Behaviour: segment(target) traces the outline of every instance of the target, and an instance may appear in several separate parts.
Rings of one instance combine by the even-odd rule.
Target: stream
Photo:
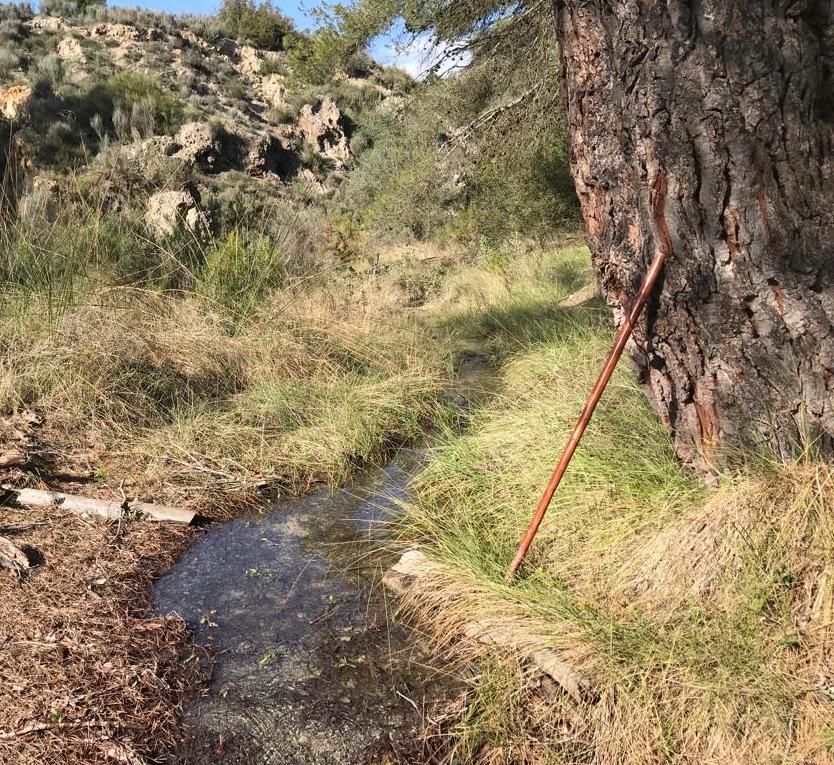
[[[424,714],[434,703],[455,696],[461,684],[435,664],[408,627],[394,620],[392,608],[379,580],[394,558],[381,551],[387,521],[394,518],[425,453],[404,449],[389,464],[347,488],[282,501],[263,512],[234,520],[207,531],[169,572],[155,583],[154,594],[157,612],[179,614],[193,631],[195,643],[212,646],[215,661],[209,689],[185,709],[186,728],[191,731],[176,762],[266,765],[361,765],[368,763],[425,762],[419,739]],[[469,400],[484,360],[476,355],[461,369],[462,399]]]

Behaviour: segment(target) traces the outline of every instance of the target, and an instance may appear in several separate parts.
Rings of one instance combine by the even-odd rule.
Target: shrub
[[[255,311],[265,294],[282,283],[284,278],[283,264],[280,255],[269,237],[258,237],[249,241],[237,230],[212,245],[206,255],[205,265],[198,281],[198,291],[222,306],[241,321],[248,319]]]
[[[236,100],[243,100],[248,93],[248,89],[244,82],[237,76],[230,76],[222,79],[222,86],[224,94],[231,99]]]
[[[267,115],[268,118],[271,122],[279,124],[289,124],[294,122],[298,116],[298,110],[288,105],[280,105],[270,109]]]
[[[34,13],[31,6],[28,2],[22,2],[18,3],[0,3],[0,21],[17,23],[21,21],[29,20],[33,17]]]
[[[175,18],[180,25],[190,30],[201,37],[209,41],[214,41],[226,35],[225,31],[220,19],[216,16],[211,16],[187,14],[182,14]]]
[[[556,114],[546,118],[500,110],[507,97],[492,68],[480,67],[453,78],[420,86],[422,91],[397,113],[386,106],[370,110],[358,100],[355,108],[366,108],[355,116],[360,129],[350,139],[357,165],[341,195],[346,206],[358,212],[365,227],[377,233],[412,237],[450,236],[471,244],[485,236],[500,242],[518,236],[545,240],[560,231],[578,226],[578,206],[569,172],[566,133]],[[336,97],[344,101],[351,96],[349,84],[341,83]],[[469,127],[491,113],[476,129]]]
[[[272,74],[287,75],[288,71],[287,65],[281,60],[273,57],[265,57],[262,61],[260,66],[259,73],[262,76],[267,76]]]
[[[414,87],[414,79],[405,71],[396,67],[384,67],[380,78],[383,85],[390,90],[396,93],[407,93]]]
[[[11,72],[19,68],[20,64],[20,57],[7,47],[4,47],[0,49],[0,76],[7,77],[9,76]]]
[[[40,5],[40,11],[45,14],[72,19],[79,19],[94,18],[96,9],[105,6],[105,0],[41,0]]]
[[[342,52],[341,42],[336,34],[330,29],[325,28],[318,31],[313,38],[296,37],[289,40],[287,49],[289,62],[296,80],[307,83],[322,84],[330,80],[339,63]]]
[[[132,104],[130,120],[131,130],[131,136],[139,139],[149,137],[154,134],[156,121],[154,104],[151,99],[141,99]]]
[[[58,168],[67,169],[75,167],[82,163],[84,159],[81,136],[76,124],[68,119],[59,119],[48,126],[38,153],[40,159]]]
[[[53,89],[58,87],[63,81],[64,73],[63,60],[55,53],[50,53],[41,59],[37,65],[37,71],[40,76],[50,83]]]
[[[120,71],[108,80],[107,88],[115,104],[119,105],[125,113],[133,113],[134,105],[141,102],[140,112],[147,110],[153,117],[155,126],[167,132],[174,132],[182,120],[183,110],[182,102],[163,88],[153,76],[142,73],[127,71]]]
[[[187,49],[183,54],[182,59],[183,64],[188,67],[195,70],[205,72],[206,70],[206,61],[204,56],[200,50],[192,47]]]
[[[388,112],[378,110],[369,115],[353,143],[365,152],[358,158],[356,167],[348,182],[343,199],[348,206],[359,211],[365,225],[376,232],[424,239],[440,229],[450,219],[449,192],[438,179],[437,145],[441,125],[433,114],[424,112],[412,114],[407,124]]]
[[[328,84],[328,90],[340,109],[344,113],[354,122],[361,122],[364,113],[380,103],[382,95],[378,89],[370,84],[363,84],[359,86],[343,81],[334,81]]]
[[[374,67],[374,63],[370,56],[363,50],[358,50],[349,54],[341,63],[342,70],[351,77],[362,78],[370,76]]]
[[[304,166],[309,169],[317,175],[322,175],[333,168],[333,161],[319,153],[312,144],[304,140],[301,150],[301,161]]]
[[[225,35],[232,38],[251,42],[255,47],[268,50],[284,50],[284,37],[294,30],[292,22],[275,8],[269,0],[265,0],[258,5],[252,0],[224,0],[218,14],[218,19]]]

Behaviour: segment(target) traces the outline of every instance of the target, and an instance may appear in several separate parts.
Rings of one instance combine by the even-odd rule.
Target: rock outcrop
[[[62,18],[53,16],[36,16],[30,21],[28,25],[32,32],[36,34],[54,34],[64,29],[67,26]]]
[[[132,42],[139,42],[143,36],[139,29],[135,27],[122,24],[99,23],[92,26],[90,30],[91,37],[103,37],[108,38],[120,44]]]
[[[286,90],[285,77],[277,74],[270,74],[263,78],[260,85],[260,89],[264,100],[269,107],[276,107],[284,104],[284,97]]]
[[[24,85],[13,85],[8,87],[0,87],[0,114],[6,120],[17,125],[22,122],[27,118],[32,96],[32,88]]]
[[[172,235],[182,228],[199,238],[206,238],[210,233],[209,220],[201,208],[199,196],[195,190],[187,189],[171,191],[160,191],[149,197],[144,220],[150,232],[158,239],[163,239]]]
[[[345,130],[345,124],[344,119],[335,101],[328,95],[314,104],[308,104],[302,107],[298,121],[298,130],[305,140],[320,154],[329,159],[338,167],[342,167],[351,155],[348,139]]]
[[[217,129],[205,123],[195,122],[189,122],[182,126],[173,140],[179,147],[173,155],[189,164],[209,173],[217,170],[223,161],[222,150],[222,143],[219,138]]]
[[[86,59],[83,49],[79,40],[73,37],[65,37],[57,44],[57,53],[63,60],[75,63],[83,63]]]

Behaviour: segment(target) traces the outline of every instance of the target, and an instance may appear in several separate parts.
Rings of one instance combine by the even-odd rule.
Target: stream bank
[[[241,517],[206,532],[154,587],[155,608],[161,615],[178,614],[193,632],[196,645],[210,646],[214,659],[211,681],[204,694],[186,708],[185,721],[189,736],[182,741],[177,763],[228,763],[232,765],[357,765],[361,763],[430,762],[430,754],[420,737],[426,712],[435,704],[452,698],[462,690],[462,682],[435,663],[408,626],[397,621],[380,581],[382,574],[397,558],[387,547],[386,525],[397,516],[399,504],[407,499],[410,480],[420,468],[426,453],[420,450],[401,450],[387,466],[371,472],[350,487],[282,501],[263,512]],[[483,353],[466,349],[453,394],[463,408],[489,394],[490,382]]]

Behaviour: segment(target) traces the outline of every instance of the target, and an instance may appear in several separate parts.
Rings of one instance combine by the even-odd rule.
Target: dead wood
[[[30,567],[29,559],[25,553],[11,541],[5,537],[0,537],[0,567],[6,568],[10,570],[19,577],[26,573]]]
[[[173,507],[142,502],[107,500],[68,494],[61,492],[12,487],[7,485],[1,485],[4,495],[0,500],[0,505],[32,507],[47,507],[58,505],[75,513],[100,516],[112,520],[119,520],[128,517],[147,520],[188,524],[194,523],[199,519],[195,512]]]

